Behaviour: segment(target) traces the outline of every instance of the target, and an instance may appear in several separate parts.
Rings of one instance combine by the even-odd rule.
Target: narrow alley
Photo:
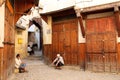
[[[29,70],[29,72],[25,73],[15,73],[14,78],[11,80],[80,80],[78,79],[85,80],[119,80],[120,78],[120,74],[112,73],[97,73],[85,71],[80,71],[80,69],[73,67],[75,68],[73,68],[69,66],[64,66],[62,70],[59,70],[55,69],[51,66],[49,66],[45,64],[43,59],[40,54],[37,54],[40,52],[36,52],[35,55],[31,56],[30,56],[23,60],[27,63],[27,70]]]
[[[0,80],[120,80],[120,0],[62,0],[0,0],[0,31],[1,29],[0,36]],[[25,62],[26,63],[22,63],[21,59]],[[51,65],[53,60],[53,65],[55,66]],[[23,71],[24,73],[20,73]]]

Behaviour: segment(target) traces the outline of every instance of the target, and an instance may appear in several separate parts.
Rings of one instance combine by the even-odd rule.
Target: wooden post
[[[83,20],[82,22],[83,18],[82,20],[81,9],[79,8],[75,8],[75,10],[77,17],[78,21],[79,21],[82,34],[83,38],[85,37],[85,30],[83,24]]]
[[[118,34],[118,37],[120,37],[120,24],[119,11],[119,7],[117,6],[114,7],[114,12],[116,25],[117,30]]]
[[[114,13],[116,25],[116,28],[118,33],[118,37],[120,37],[120,23],[119,12],[119,8],[120,7],[116,6],[114,8]],[[119,50],[118,48],[118,52],[117,55],[118,53],[117,60],[118,60],[117,63],[117,68],[119,72],[120,64],[119,66],[120,62],[120,55]],[[118,43],[118,47],[119,49],[119,45]]]

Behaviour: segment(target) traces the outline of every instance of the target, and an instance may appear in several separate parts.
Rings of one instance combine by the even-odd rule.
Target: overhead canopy
[[[16,27],[24,30],[25,28],[26,30],[26,25],[29,24],[29,16],[25,15],[21,16],[23,17],[20,17],[16,24]]]
[[[14,0],[14,8],[15,18],[14,23],[16,23],[21,16],[28,13],[32,7],[34,5],[38,6],[39,2],[39,0]]]
[[[30,20],[31,21],[37,24],[39,25],[37,26],[41,26],[41,17],[39,13],[39,7],[35,6],[33,6],[30,10],[30,14],[22,15],[24,16],[20,17],[16,23],[16,27],[22,29],[27,29],[25,28],[29,26],[29,24]]]

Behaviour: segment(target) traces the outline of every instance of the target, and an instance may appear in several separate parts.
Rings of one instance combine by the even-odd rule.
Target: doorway
[[[30,45],[30,46],[35,53],[33,54],[40,56],[42,56],[42,52],[43,40],[42,28],[40,24],[42,24],[40,22],[41,20],[40,19],[38,20],[34,19],[36,20],[31,21],[29,26],[28,33],[28,45]]]
[[[86,50],[87,48],[86,53],[86,69],[91,71],[100,72],[117,72],[117,47],[116,34],[114,18],[113,16],[109,17],[101,18],[94,19],[90,19],[86,20]]]
[[[53,34],[52,38],[53,54],[53,56],[56,56],[57,53],[60,53],[64,58],[66,64],[75,65],[79,64],[78,63],[78,35],[77,37],[78,33],[77,20],[75,19],[70,19],[72,20],[68,20],[56,22],[53,23],[52,33],[53,31],[52,36]]]

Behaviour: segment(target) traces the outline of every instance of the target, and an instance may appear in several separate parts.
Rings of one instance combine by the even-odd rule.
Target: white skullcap
[[[57,57],[61,56],[59,55],[61,54],[57,54]]]

